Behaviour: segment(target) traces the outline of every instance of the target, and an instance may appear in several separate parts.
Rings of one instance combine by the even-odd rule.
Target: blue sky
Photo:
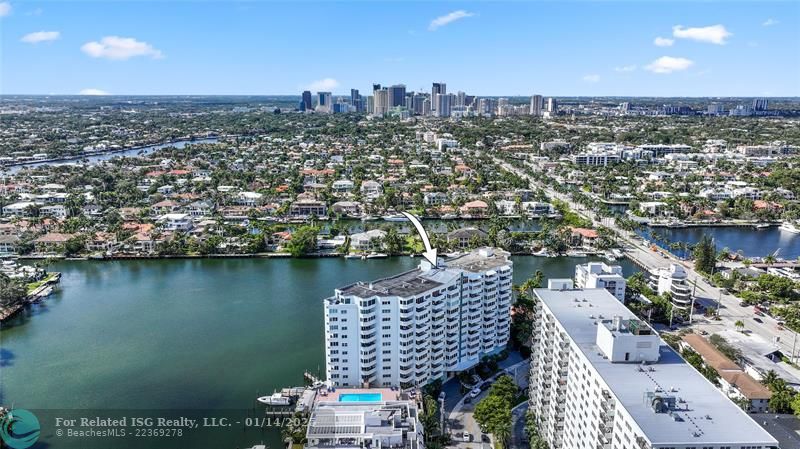
[[[364,1],[333,2],[215,1],[69,1],[47,2],[0,0],[0,92],[7,94],[76,94],[80,92],[122,94],[296,94],[306,88],[348,92],[351,87],[367,92],[372,83],[405,83],[410,90],[429,89],[432,81],[445,81],[449,91],[463,90],[476,95],[514,95],[725,96],[800,96],[800,2],[545,1],[488,2]]]

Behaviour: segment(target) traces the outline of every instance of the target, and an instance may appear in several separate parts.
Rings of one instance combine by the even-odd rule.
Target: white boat
[[[755,229],[760,230],[769,228],[770,225],[766,223],[758,223],[753,226]]]
[[[389,214],[391,215],[386,215],[381,218],[385,221],[392,222],[401,222],[408,221],[408,218],[401,214]]]
[[[387,258],[388,256],[387,254],[381,253],[371,253],[366,256],[367,259],[383,258]]]
[[[291,401],[291,397],[284,396],[280,393],[275,393],[268,396],[264,396],[257,398],[258,402],[268,405],[290,405]]]
[[[542,249],[532,254],[533,256],[542,257],[550,257],[551,255],[546,249],[542,248]]]
[[[684,228],[688,226],[684,223],[679,221],[670,221],[672,222],[668,222],[666,225],[667,228]]]
[[[358,259],[362,257],[360,254],[348,254],[343,257],[346,259]]]
[[[449,213],[441,216],[441,219],[444,220],[453,220],[458,218],[459,217],[455,214]]]
[[[573,257],[580,258],[588,257],[588,254],[584,253],[585,252],[573,251],[567,251],[566,255],[569,257]]]
[[[368,215],[361,218],[362,223],[363,222],[370,221],[375,221],[379,219],[380,218]]]
[[[791,222],[786,221],[781,224],[779,228],[780,230],[796,234],[800,234],[800,227],[799,227],[795,224]]]

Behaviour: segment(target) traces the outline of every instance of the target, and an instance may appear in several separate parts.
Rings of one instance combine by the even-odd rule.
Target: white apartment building
[[[575,270],[575,285],[577,288],[588,289],[603,288],[607,290],[620,301],[624,302],[625,298],[626,280],[622,273],[622,267],[618,265],[610,266],[601,262],[591,262],[583,265],[576,265]]]
[[[649,326],[642,322],[605,289],[574,289],[570,280],[555,280],[545,289],[533,290],[538,299],[533,328],[530,379],[530,409],[536,412],[540,433],[553,449],[732,449],[777,448],[779,443],[667,345]]]
[[[435,267],[424,260],[417,269],[371,282],[360,282],[335,290],[335,295],[324,300],[324,317],[327,379],[337,386],[401,386],[420,385],[474,367],[484,356],[501,351],[507,344],[510,333],[510,316],[512,277],[512,264],[509,253],[491,248],[484,248],[441,262]]]
[[[387,389],[337,389],[336,392],[316,397],[310,415],[306,432],[305,449],[361,448],[384,449],[424,449],[424,432],[419,418],[420,414],[416,401],[407,394]]]
[[[680,265],[672,263],[667,267],[656,269],[652,275],[652,282],[656,291],[659,295],[670,293],[672,305],[684,313],[688,312],[692,301],[692,287],[688,280],[688,276],[684,268]]]

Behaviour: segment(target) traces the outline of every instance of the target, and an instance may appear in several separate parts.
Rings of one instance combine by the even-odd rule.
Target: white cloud
[[[105,91],[99,89],[91,88],[85,88],[87,89],[82,89],[79,93],[79,95],[100,96],[107,95],[109,95],[109,93]]]
[[[85,43],[80,49],[88,55],[95,58],[104,58],[114,60],[126,60],[133,57],[146,56],[156,59],[164,58],[163,53],[159,50],[155,49],[151,44],[128,37],[110,36],[105,36],[99,42],[93,41]]]
[[[673,45],[675,40],[671,39],[662,37],[656,37],[654,40],[654,45],[661,47],[668,47]]]
[[[12,8],[11,4],[9,2],[5,1],[4,2],[0,2],[0,17],[4,17],[10,15]]]
[[[733,35],[722,25],[718,24],[713,26],[688,28],[681,25],[677,25],[673,27],[673,37],[678,38],[695,40],[695,41],[711,43],[719,45],[723,45],[726,43],[726,39]]]
[[[475,14],[462,10],[457,10],[445,15],[436,18],[431,21],[429,25],[429,30],[434,31],[439,28],[461,19],[471,17]]]
[[[43,13],[43,9],[40,7],[39,7],[27,12],[26,15],[29,16],[39,16]]]
[[[307,90],[316,91],[332,91],[337,88],[340,84],[336,79],[330,78],[326,78],[314,81],[307,86]]]
[[[58,40],[60,37],[60,32],[56,31],[39,31],[37,32],[33,32],[26,35],[21,38],[21,41],[27,43],[36,44],[42,42],[48,42]]]
[[[677,57],[663,56],[644,67],[649,71],[662,74],[671,73],[675,71],[682,71],[687,69],[695,63],[687,58]]]
[[[623,66],[619,66],[613,69],[617,72],[631,72],[636,70],[638,66],[634,65],[627,65]]]
[[[583,81],[591,83],[596,83],[600,81],[600,76],[597,74],[588,74],[583,76]]]
[[[769,18],[761,24],[763,25],[761,26],[766,26],[764,27],[776,25],[781,22],[778,22],[780,21],[770,18]]]

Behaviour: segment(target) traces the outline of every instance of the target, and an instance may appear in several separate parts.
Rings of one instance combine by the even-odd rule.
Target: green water
[[[100,262],[84,261],[55,263],[50,269],[64,273],[59,290],[46,301],[4,326],[0,334],[0,403],[36,411],[42,422],[42,437],[36,447],[69,448],[241,448],[264,442],[274,449],[280,446],[278,427],[248,429],[242,424],[226,429],[206,429],[181,438],[139,439],[62,438],[54,434],[53,418],[65,414],[76,416],[114,415],[147,416],[263,416],[254,409],[254,398],[282,387],[302,384],[302,371],[324,370],[321,299],[332,294],[333,288],[360,280],[370,280],[413,268],[421,259],[404,257],[363,261],[336,258],[316,259],[238,259],[160,260]],[[515,257],[514,282],[519,284],[539,268],[549,277],[571,277],[575,265],[586,259]],[[627,274],[634,270],[629,263],[622,263]]]

